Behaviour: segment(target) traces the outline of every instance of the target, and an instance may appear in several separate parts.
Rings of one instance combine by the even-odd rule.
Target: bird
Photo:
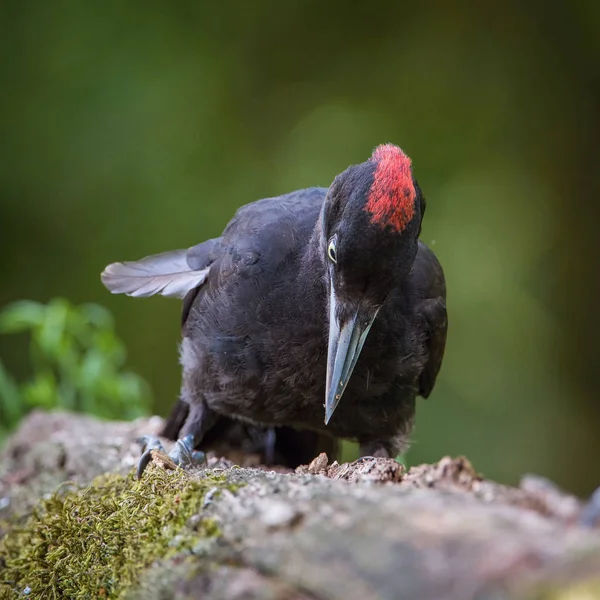
[[[291,427],[358,443],[361,456],[394,457],[408,448],[414,421],[417,395],[426,398],[432,393],[443,359],[447,334],[446,284],[443,269],[432,250],[419,239],[427,203],[414,175],[411,158],[395,143],[379,144],[365,162],[351,165],[335,177],[329,187],[312,187],[252,202],[239,208],[220,236],[191,247],[149,256],[136,261],[111,263],[100,276],[108,291],[142,298],[158,294],[183,298],[181,351],[182,379],[180,400],[187,409],[178,432],[179,442],[171,457],[181,465],[183,447],[189,456],[223,417],[266,428]],[[137,471],[140,477],[148,457]]]

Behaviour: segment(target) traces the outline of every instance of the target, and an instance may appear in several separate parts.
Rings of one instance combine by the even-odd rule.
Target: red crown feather
[[[373,181],[365,208],[371,215],[371,222],[376,223],[383,227],[389,226],[398,232],[404,230],[415,214],[415,202],[416,194],[411,171],[411,160],[399,147],[392,144],[385,144],[377,147],[373,152],[370,160],[377,163]]]

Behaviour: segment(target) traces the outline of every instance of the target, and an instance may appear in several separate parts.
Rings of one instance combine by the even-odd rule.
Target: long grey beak
[[[368,334],[377,314],[378,310],[366,317],[363,310],[358,309],[351,319],[340,327],[336,315],[337,300],[332,286],[330,297],[330,317],[327,367],[325,417],[325,425],[329,422],[346,388]]]

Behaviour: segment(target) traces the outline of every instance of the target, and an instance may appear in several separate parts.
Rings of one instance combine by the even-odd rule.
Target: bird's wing
[[[307,226],[311,232],[314,226],[327,192],[326,188],[313,187],[299,190],[275,197],[266,198],[250,203],[239,208],[223,232],[223,241],[225,246],[229,247],[255,239],[257,235],[269,235],[272,227],[275,232],[282,230],[286,233],[288,225],[292,225],[294,229],[302,229]]]
[[[413,270],[413,276],[422,298],[417,307],[417,311],[424,320],[425,328],[425,342],[428,353],[428,357],[419,378],[419,394],[426,398],[430,395],[440,369],[445,349],[447,330],[446,290],[444,276],[442,268],[434,254],[423,244],[419,241],[419,249]]]
[[[227,226],[222,237],[211,239],[190,248],[148,256],[137,261],[119,262],[108,265],[101,275],[102,283],[114,294],[122,293],[135,297],[146,297],[158,295],[183,298],[182,324],[186,323],[193,303],[202,289],[210,286],[209,279],[219,282],[218,273],[226,277],[231,273],[231,262],[251,263],[265,250],[257,252],[257,237],[284,232],[280,236],[288,245],[293,243],[293,228],[276,227],[283,222],[302,223],[311,230],[326,192],[324,188],[309,188],[274,198],[269,198],[251,203],[240,208]],[[285,257],[285,252],[276,242],[267,246],[271,252],[281,251],[281,255]]]
[[[246,286],[245,292],[251,295],[262,294],[266,287],[271,288],[274,280],[270,278],[276,273],[281,265],[286,263],[291,255],[304,250],[312,234],[326,195],[327,188],[307,188],[276,197],[262,199],[239,208],[223,232],[222,241],[222,251],[210,275],[209,286],[214,285],[224,292],[231,285],[237,288],[238,279],[250,278],[257,285]]]
[[[210,267],[212,254],[219,242],[219,238],[209,240],[191,248],[166,252],[145,257],[137,261],[118,262],[108,265],[101,275],[102,282],[108,290],[115,294],[122,293],[135,297],[147,297],[158,294],[165,296],[184,298],[190,291],[203,284],[207,277]]]

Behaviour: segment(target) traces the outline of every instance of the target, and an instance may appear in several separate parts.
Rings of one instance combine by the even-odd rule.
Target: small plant
[[[28,332],[31,336],[30,353],[32,375],[30,381],[17,383],[0,360],[0,439],[32,408],[59,408],[86,413],[109,419],[129,419],[148,414],[150,410],[149,387],[141,377],[123,369],[126,357],[125,347],[115,333],[112,316],[105,308],[94,304],[74,306],[64,299],[53,299],[47,305],[31,301],[20,301],[6,307],[0,314],[0,334]]]

